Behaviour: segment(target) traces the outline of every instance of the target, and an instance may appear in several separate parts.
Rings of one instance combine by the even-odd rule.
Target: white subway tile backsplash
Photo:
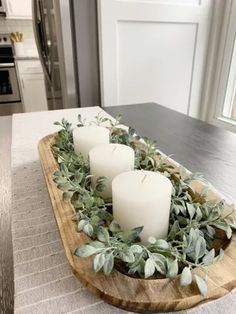
[[[33,55],[31,56],[36,56],[37,54],[37,50],[35,42],[33,29],[32,20],[16,20],[0,19],[0,33],[9,33],[18,31],[23,33],[23,41],[25,53],[28,56]]]

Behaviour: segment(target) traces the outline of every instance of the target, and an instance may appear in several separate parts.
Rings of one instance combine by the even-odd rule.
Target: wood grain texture
[[[75,274],[84,285],[105,301],[118,307],[137,312],[149,312],[179,310],[190,308],[197,305],[223,296],[236,287],[236,235],[234,232],[232,239],[226,249],[224,259],[220,262],[210,267],[208,286],[208,297],[202,297],[199,293],[195,283],[187,287],[181,287],[179,284],[179,277],[172,280],[168,279],[147,280],[131,278],[114,270],[111,276],[107,277],[101,273],[95,274],[92,270],[92,262],[91,258],[79,258],[73,255],[74,249],[90,240],[83,232],[78,233],[72,220],[73,209],[70,203],[62,201],[62,192],[57,189],[56,185],[53,181],[53,173],[58,169],[58,165],[53,156],[50,147],[54,137],[53,135],[49,135],[41,140],[39,144],[39,152],[44,173],[52,205],[68,260]],[[220,198],[213,192],[211,192],[210,198]],[[198,182],[194,187],[198,189],[202,186]],[[200,271],[196,269],[196,274]]]
[[[11,160],[10,158],[11,154],[10,150],[11,144],[11,117],[9,116],[7,117],[0,117],[0,184],[1,188],[0,197],[0,312],[1,314],[5,313],[9,314],[13,313],[14,297],[13,270],[13,251],[12,247],[11,224]]]

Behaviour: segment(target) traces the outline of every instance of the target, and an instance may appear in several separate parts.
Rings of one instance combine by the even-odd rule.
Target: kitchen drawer
[[[16,61],[19,73],[22,74],[32,74],[43,73],[42,67],[40,61],[38,60],[19,60],[17,61]]]

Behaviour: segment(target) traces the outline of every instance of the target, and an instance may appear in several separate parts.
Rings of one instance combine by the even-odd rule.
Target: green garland
[[[108,276],[115,267],[131,276],[142,278],[173,278],[180,274],[180,284],[184,286],[189,285],[195,279],[200,292],[203,296],[207,296],[207,287],[208,267],[223,257],[223,249],[216,253],[213,244],[217,230],[222,229],[229,240],[232,234],[230,224],[232,220],[231,214],[224,216],[224,201],[205,200],[208,191],[205,187],[200,194],[194,192],[191,187],[191,181],[196,180],[204,180],[199,173],[190,174],[181,166],[177,172],[157,150],[156,143],[144,138],[145,145],[139,145],[140,137],[135,135],[135,130],[131,128],[126,131],[119,127],[120,117],[113,121],[98,115],[96,119],[96,124],[100,125],[104,123],[109,126],[112,143],[119,143],[127,145],[133,148],[135,152],[135,168],[161,172],[170,179],[173,185],[169,231],[166,239],[157,239],[150,237],[147,245],[141,244],[139,235],[144,227],[140,226],[128,231],[123,231],[113,217],[111,211],[111,200],[101,198],[99,194],[104,186],[104,176],[97,180],[95,190],[91,186],[91,178],[88,161],[75,154],[73,146],[72,125],[64,119],[60,122],[54,122],[62,127],[55,138],[55,142],[52,146],[52,151],[59,165],[59,170],[54,173],[54,180],[58,188],[63,191],[63,201],[70,201],[75,210],[73,219],[77,225],[78,232],[84,231],[93,241],[76,249],[74,254],[80,257],[87,257],[93,255],[93,268],[95,272],[102,271]],[[192,270],[197,267],[202,270],[202,276],[196,275]],[[85,123],[79,114],[78,119],[78,127],[83,126]]]

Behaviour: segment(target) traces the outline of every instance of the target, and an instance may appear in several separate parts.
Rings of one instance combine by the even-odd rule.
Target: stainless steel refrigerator
[[[47,97],[49,110],[67,108],[72,108],[86,106],[100,105],[99,70],[97,23],[96,0],[32,0],[32,11],[34,32],[40,60],[44,71]]]

